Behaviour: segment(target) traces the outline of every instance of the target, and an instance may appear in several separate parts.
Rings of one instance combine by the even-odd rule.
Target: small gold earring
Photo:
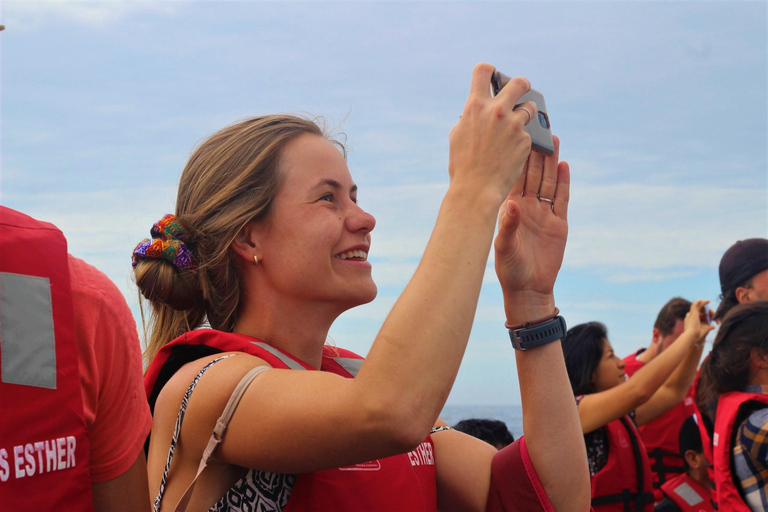
[[[256,255],[253,256],[254,260],[254,266],[258,264],[259,262],[258,256]]]

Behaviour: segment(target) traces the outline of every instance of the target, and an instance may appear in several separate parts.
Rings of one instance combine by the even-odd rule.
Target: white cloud
[[[62,231],[67,239],[69,252],[76,256],[84,259],[101,270],[113,280],[129,301],[135,302],[136,289],[130,279],[131,272],[130,255],[136,244],[148,236],[152,224],[171,211],[174,203],[174,191],[147,185],[133,189],[55,193],[46,194],[36,193],[28,195],[12,194],[4,196],[4,203],[38,219],[53,223]]]
[[[51,23],[73,24],[94,27],[106,26],[122,20],[131,14],[139,12],[160,15],[171,15],[176,13],[180,6],[179,2],[110,0],[104,0],[85,2],[66,0],[50,0],[46,1],[28,0],[12,0],[5,2],[4,21],[9,33],[16,30],[23,31],[37,30]]]
[[[573,185],[569,217],[570,231],[564,264],[566,268],[587,269],[613,283],[666,281],[693,276],[701,269],[716,268],[724,251],[738,239],[768,236],[768,190],[762,189],[723,188],[716,185],[694,185],[683,189],[674,185],[652,185],[627,183],[611,185],[577,184]],[[447,183],[367,188],[364,192],[368,209],[376,213],[379,223],[373,234],[373,253],[377,259],[374,274],[380,284],[404,284],[413,273],[428,241]],[[495,282],[492,250],[484,282]]]
[[[624,283],[650,281],[665,281],[689,277],[699,274],[699,271],[664,271],[656,269],[642,269],[644,270],[630,271],[625,273],[619,272],[611,272],[607,278],[608,282],[619,284]]]
[[[765,191],[696,186],[681,195],[675,187],[621,184],[605,186],[589,186],[588,190],[573,190],[571,229],[564,267],[590,270],[610,283],[667,281],[695,275],[698,269],[715,269],[724,250],[737,239],[766,235]],[[58,225],[68,238],[71,252],[90,261],[106,272],[129,298],[136,292],[130,280],[129,253],[163,214],[173,210],[175,191],[168,187],[145,186],[141,188],[60,194],[13,195],[4,198],[9,205],[19,204],[28,213]],[[393,303],[383,301],[384,295],[399,294],[415,271],[431,232],[446,184],[425,184],[410,186],[374,187],[366,192],[372,210],[377,210],[380,224],[373,233],[374,278],[381,289],[386,290],[375,304],[354,310],[349,315],[358,318],[383,318]],[[497,286],[491,251],[484,279],[485,286]],[[610,305],[603,304],[598,309],[611,309]],[[481,309],[478,320],[485,318]],[[498,311],[488,317],[498,317]]]
[[[388,314],[394,305],[399,296],[399,293],[395,295],[387,294],[389,295],[380,294],[373,302],[360,306],[356,307],[345,312],[339,319],[372,320],[383,320]]]
[[[573,186],[569,216],[570,232],[564,265],[577,268],[590,268],[609,273],[615,282],[669,279],[689,275],[687,270],[680,269],[716,267],[723,252],[739,238],[764,237],[768,234],[768,189],[754,189],[726,188],[715,185],[693,185],[688,187],[624,183],[626,184]]]
[[[418,262],[400,262],[396,260],[382,260],[384,261],[374,263],[373,266],[372,276],[379,287],[388,286],[395,286],[403,288],[413,275],[418,265]]]
[[[490,305],[486,304],[479,304],[475,314],[475,324],[482,322],[489,322],[493,323],[496,322],[499,326],[505,317],[503,304],[499,301],[499,303]],[[478,334],[473,334],[473,337],[478,336],[480,331],[478,331]]]
[[[611,301],[595,301],[585,302],[562,302],[558,304],[561,309],[567,309],[581,313],[593,311],[598,312],[609,311],[627,313],[636,313],[639,311],[655,313],[659,310],[658,304],[642,304],[625,302]]]

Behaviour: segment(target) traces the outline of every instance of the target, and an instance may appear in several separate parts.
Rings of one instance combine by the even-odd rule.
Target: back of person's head
[[[491,419],[485,419],[474,418],[461,420],[452,428],[482,440],[498,449],[502,448],[509,445],[514,442],[514,438],[503,421]]]
[[[654,326],[664,336],[671,335],[678,320],[684,320],[691,307],[692,302],[680,297],[675,297],[668,301],[661,309],[657,316]]]
[[[604,346],[607,335],[607,329],[604,324],[597,322],[590,322],[577,325],[567,331],[566,335],[562,341],[562,345],[568,374],[574,395],[577,396],[587,394],[594,391],[592,380],[603,354]]]
[[[290,141],[305,133],[325,137],[321,128],[310,120],[288,115],[272,115],[247,119],[216,132],[201,143],[189,158],[180,179],[175,214],[183,231],[183,242],[193,255],[196,264],[183,269],[164,259],[142,258],[137,260],[134,269],[136,282],[142,294],[154,306],[150,322],[151,334],[144,357],[149,362],[163,345],[184,333],[207,323],[213,328],[230,332],[235,325],[242,292],[240,277],[234,254],[229,248],[239,231],[248,223],[268,216],[271,204],[281,185],[280,160],[283,149]]]
[[[768,301],[757,301],[737,305],[728,312],[719,328],[712,350],[702,365],[700,383],[702,394],[697,398],[699,402],[714,403],[720,394],[733,391],[743,391],[750,383],[752,375],[752,358],[758,355],[768,354]]]
[[[683,423],[680,430],[678,438],[679,444],[679,453],[684,462],[686,472],[690,469],[689,463],[686,459],[686,452],[692,450],[697,454],[703,454],[703,445],[699,428],[694,415],[687,418]]]
[[[721,289],[721,301],[714,318],[721,321],[732,307],[739,303],[736,293],[738,288],[751,288],[754,276],[768,269],[768,240],[760,237],[738,241],[727,250],[722,257],[719,266],[719,274]]]

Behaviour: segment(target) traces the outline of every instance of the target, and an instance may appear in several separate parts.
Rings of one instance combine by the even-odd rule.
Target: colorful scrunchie
[[[167,214],[152,227],[151,232],[152,240],[147,240],[138,244],[132,253],[132,266],[135,267],[140,259],[148,258],[165,260],[180,268],[196,269],[197,265],[197,259],[183,241],[184,231],[175,215]]]

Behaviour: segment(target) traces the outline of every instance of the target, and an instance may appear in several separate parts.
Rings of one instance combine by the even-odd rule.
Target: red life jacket
[[[730,392],[723,394],[719,397],[715,423],[715,433],[713,437],[714,465],[716,490],[715,495],[719,510],[731,512],[741,511],[748,512],[752,511],[744,501],[740,493],[740,485],[734,481],[735,476],[732,471],[731,457],[737,426],[736,421],[743,421],[744,407],[755,406],[759,409],[768,406],[768,395],[757,393]]]
[[[688,473],[683,473],[667,481],[661,488],[663,494],[675,503],[682,512],[714,512],[714,508],[711,501],[712,496],[710,490],[689,476]]]
[[[437,508],[434,446],[430,436],[415,450],[408,453],[362,463],[353,466],[296,475],[296,479],[285,511],[324,510],[349,510],[382,511],[401,510],[434,512]],[[187,333],[164,346],[152,361],[145,378],[145,385],[152,409],[162,387],[178,369],[189,361],[218,352],[239,351],[259,357],[275,368],[315,371],[312,367],[284,352],[253,337],[207,329]],[[325,346],[321,369],[353,379],[364,359],[348,350]]]
[[[83,408],[66,241],[62,233],[52,224],[42,222],[0,205],[0,411],[0,506],[3,510],[68,511],[93,511],[89,459],[89,438]]]
[[[626,416],[610,422],[604,427],[606,431],[606,440],[609,446],[608,460],[603,468],[591,477],[592,505],[595,512],[624,511],[634,511],[653,512],[653,497],[649,463],[642,440],[632,420]]]
[[[651,466],[655,500],[658,501],[662,499],[661,487],[668,479],[685,472],[684,460],[679,456],[679,432],[686,419],[695,413],[693,393],[693,387],[683,401],[650,422],[638,428],[645,445]]]
[[[693,386],[683,401],[651,421],[639,427],[639,431],[646,448],[652,473],[654,499],[658,502],[663,498],[661,487],[668,479],[684,472],[684,462],[679,453],[679,433],[683,423],[687,418],[695,413]],[[637,353],[624,359],[626,364],[625,371],[630,377],[645,364],[636,360]]]

